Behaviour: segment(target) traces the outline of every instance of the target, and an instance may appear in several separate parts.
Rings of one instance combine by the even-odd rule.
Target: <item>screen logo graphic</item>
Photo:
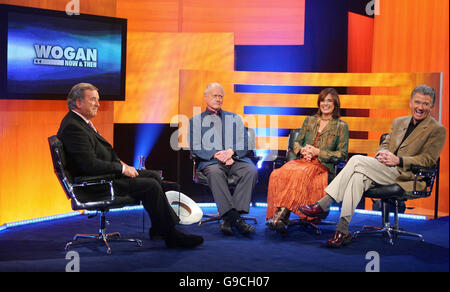
[[[69,46],[64,48],[60,46],[45,45],[39,44],[34,44],[35,53],[35,57],[36,57],[33,61],[35,65],[61,66],[70,67],[97,68],[97,60],[98,54],[97,49],[93,48],[74,48]]]

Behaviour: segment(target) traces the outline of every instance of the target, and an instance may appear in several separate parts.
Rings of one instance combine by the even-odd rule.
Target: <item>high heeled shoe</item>
[[[269,228],[269,229],[274,230],[278,233],[282,234],[283,235],[287,234],[287,225],[290,214],[290,210],[284,207],[279,207],[281,208],[278,208],[276,213],[273,218],[269,220],[266,224]]]

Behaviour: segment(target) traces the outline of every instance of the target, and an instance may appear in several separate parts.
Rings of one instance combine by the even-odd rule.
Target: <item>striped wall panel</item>
[[[432,85],[440,93],[440,73],[285,73],[229,71],[220,72],[214,71],[180,70],[180,79],[179,114],[188,118],[204,110],[203,90],[209,82],[220,82],[226,90],[223,108],[241,115],[248,126],[257,129],[284,129],[273,135],[262,134],[257,137],[257,149],[285,150],[287,146],[287,130],[300,127],[307,116],[314,114],[317,104],[317,94],[274,93],[270,93],[236,92],[236,85],[291,86],[298,88],[305,87],[360,87],[369,87],[374,94],[356,95],[341,95],[342,119],[348,123],[350,132],[349,152],[373,154],[378,147],[378,138],[381,133],[388,132],[395,117],[409,114],[409,102],[410,94],[414,87],[420,84],[425,83]],[[180,142],[182,147],[188,147],[185,133],[181,132]],[[435,106],[433,114],[438,119],[439,106]],[[383,115],[373,117],[372,112],[382,111]],[[181,125],[180,129],[186,128]],[[183,123],[183,119],[178,122]]]

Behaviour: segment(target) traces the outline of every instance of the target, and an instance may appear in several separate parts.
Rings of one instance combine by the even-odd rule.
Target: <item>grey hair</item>
[[[69,93],[67,98],[67,102],[69,110],[71,110],[77,107],[76,102],[76,100],[82,100],[84,97],[84,91],[87,90],[91,90],[100,91],[95,86],[89,83],[78,83],[72,87]]]
[[[206,87],[205,91],[204,92],[205,97],[211,89],[215,87],[217,87],[221,89],[224,93],[225,96],[225,91],[222,85],[216,82],[215,82],[208,84]]]
[[[435,101],[435,90],[431,87],[427,85],[423,84],[418,86],[412,91],[410,99],[412,100],[414,95],[417,93],[421,93],[421,94],[430,96],[432,100],[432,106],[434,105]]]

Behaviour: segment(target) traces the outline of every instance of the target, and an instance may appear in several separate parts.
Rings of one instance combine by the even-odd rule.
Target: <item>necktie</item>
[[[97,131],[92,122],[90,121],[88,122],[89,126],[91,126],[94,131],[97,132]]]

